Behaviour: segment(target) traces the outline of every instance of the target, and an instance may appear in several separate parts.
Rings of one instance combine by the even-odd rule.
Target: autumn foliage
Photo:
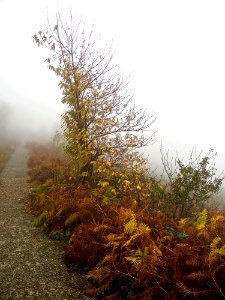
[[[154,203],[150,201],[154,196],[151,190],[155,183],[150,180],[138,188],[137,192],[131,184],[124,184],[123,180],[115,184],[115,191],[112,191],[112,182],[103,181],[99,184],[85,182],[75,185],[68,178],[63,180],[63,164],[60,159],[56,160],[55,154],[50,155],[51,150],[41,146],[34,145],[30,146],[31,154],[29,164],[34,183],[36,173],[39,180],[31,195],[32,207],[37,216],[34,224],[41,227],[52,239],[62,239],[66,243],[63,259],[71,271],[82,269],[86,271],[89,284],[85,291],[88,295],[98,297],[102,299],[223,299],[225,291],[225,235],[224,231],[225,217],[222,212],[205,210],[197,212],[194,216],[176,221],[168,217],[165,212],[151,208]],[[44,173],[34,172],[35,168],[40,169],[40,157]],[[50,178],[45,178],[47,173]],[[42,173],[43,179],[39,178]]]
[[[67,109],[63,115],[63,137],[61,141],[64,150],[54,144],[48,146],[29,144],[30,158],[28,163],[30,180],[34,185],[31,195],[31,210],[36,214],[35,225],[41,227],[51,238],[64,240],[65,244],[63,259],[70,271],[84,269],[87,275],[88,284],[84,290],[88,295],[108,300],[127,299],[131,300],[140,299],[146,300],[151,299],[223,299],[225,295],[225,235],[224,231],[225,219],[221,212],[206,210],[204,200],[208,198],[209,193],[203,193],[209,178],[215,174],[208,172],[208,160],[203,161],[202,168],[186,167],[180,162],[180,170],[169,188],[159,180],[149,174],[148,163],[142,156],[138,150],[154,140],[154,133],[146,134],[155,119],[154,116],[148,116],[143,109],[137,108],[126,88],[128,83],[119,75],[119,69],[111,64],[112,60],[110,49],[102,53],[95,49],[96,42],[92,32],[87,36],[80,24],[75,28],[73,23],[64,25],[59,15],[56,25],[45,30],[41,30],[32,37],[38,46],[46,46],[51,54],[47,59],[48,67],[59,77],[59,86],[62,91],[62,103],[66,104]],[[192,202],[202,205],[202,210],[198,206],[189,208],[189,196],[193,194],[192,185],[199,199],[191,198]],[[214,194],[219,188],[221,180],[213,182],[208,191]]]

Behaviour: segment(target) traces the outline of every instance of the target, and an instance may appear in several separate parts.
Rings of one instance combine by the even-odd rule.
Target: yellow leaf
[[[131,185],[130,181],[126,180],[122,180],[124,181],[122,182],[125,187],[129,187]]]
[[[109,182],[100,180],[98,184],[99,185],[102,187],[107,187],[109,184]]]
[[[109,197],[104,196],[102,202],[104,203],[102,204],[109,205],[110,203]]]
[[[180,219],[178,223],[180,227],[183,227],[186,223],[188,219],[186,218],[182,218],[184,219]]]
[[[116,190],[113,188],[112,187],[111,192],[113,195],[116,195]]]
[[[83,177],[87,177],[88,176],[88,172],[82,172],[81,176]]]

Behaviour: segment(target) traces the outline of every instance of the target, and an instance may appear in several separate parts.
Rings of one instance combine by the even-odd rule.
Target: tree
[[[70,26],[63,24],[61,17],[57,14],[56,24],[53,28],[48,22],[48,29],[40,31],[33,36],[33,40],[40,46],[45,45],[52,53],[50,57],[46,60],[50,69],[54,71],[59,78],[59,85],[62,90],[62,102],[66,105],[67,109],[63,115],[64,129],[67,142],[66,150],[72,157],[75,165],[76,171],[84,176],[92,176],[95,161],[109,162],[111,166],[116,166],[128,168],[127,157],[131,158],[137,155],[134,151],[154,141],[154,136],[153,131],[148,137],[144,134],[155,120],[155,115],[148,116],[143,109],[138,109],[133,102],[133,98],[127,90],[127,81],[120,74],[118,65],[113,65],[113,55],[110,47],[105,46],[103,51],[97,50],[100,43],[100,39],[95,37],[92,29],[88,35],[82,23],[76,24],[71,14]]]
[[[166,206],[168,210],[172,215],[173,219],[178,219],[191,216],[197,210],[202,210],[212,196],[219,191],[224,177],[220,176],[216,177],[215,159],[216,155],[211,148],[206,156],[202,156],[201,152],[198,156],[195,149],[193,147],[189,160],[186,164],[180,159],[177,157],[174,159],[169,160],[168,152],[164,155],[161,148],[161,156],[165,173],[166,173],[169,181],[169,190],[166,197]]]

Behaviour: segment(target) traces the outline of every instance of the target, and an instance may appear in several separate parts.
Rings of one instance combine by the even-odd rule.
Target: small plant
[[[168,212],[173,219],[179,220],[179,219],[191,216],[194,212],[203,209],[208,203],[212,196],[219,191],[224,177],[220,176],[216,177],[216,170],[214,162],[216,155],[211,149],[206,156],[197,155],[194,148],[190,156],[189,162],[186,164],[178,158],[174,160],[169,161],[168,154],[164,155],[161,149],[162,162],[169,181],[168,185],[164,210]]]
[[[35,220],[34,222],[34,226],[38,227],[44,225],[44,224],[46,221],[48,216],[48,212],[47,211],[43,211]]]

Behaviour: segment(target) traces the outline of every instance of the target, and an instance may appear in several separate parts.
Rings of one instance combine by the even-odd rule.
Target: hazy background
[[[217,166],[220,171],[225,169],[225,157],[224,136],[225,120],[224,116],[225,80],[225,1],[195,1],[167,0],[163,1],[101,0],[63,0],[21,1],[0,0],[0,35],[1,39],[0,58],[0,99],[9,104],[13,118],[8,127],[15,134],[22,131],[29,135],[31,130],[33,136],[54,132],[64,107],[60,104],[60,94],[57,84],[57,79],[44,62],[47,53],[33,44],[31,37],[34,33],[44,27],[47,13],[52,20],[59,9],[65,15],[71,10],[78,19],[82,18],[87,24],[95,23],[95,31],[101,35],[103,39],[112,44],[116,52],[115,59],[120,65],[125,76],[131,74],[131,87],[135,92],[135,100],[137,104],[145,107],[150,114],[154,112],[157,116],[157,120],[153,126],[157,131],[155,144],[148,149],[153,167],[157,166],[160,159],[159,147],[162,141],[164,150],[171,149],[171,154],[177,151],[180,156],[186,157],[194,145],[200,150],[207,152],[210,147],[218,152]]]

